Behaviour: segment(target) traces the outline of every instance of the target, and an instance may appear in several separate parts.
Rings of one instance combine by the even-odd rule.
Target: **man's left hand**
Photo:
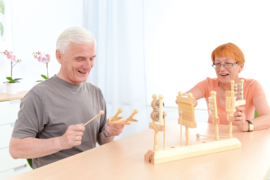
[[[246,121],[245,108],[246,107],[236,107],[236,112],[234,114],[234,123],[240,131],[248,131],[248,122]]]
[[[106,135],[109,136],[117,136],[121,134],[123,130],[124,126],[125,125],[107,125],[106,128]]]

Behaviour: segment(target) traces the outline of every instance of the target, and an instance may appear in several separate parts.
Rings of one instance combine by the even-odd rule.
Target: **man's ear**
[[[60,65],[61,63],[62,65],[62,54],[61,53],[57,48],[56,53],[56,58]]]

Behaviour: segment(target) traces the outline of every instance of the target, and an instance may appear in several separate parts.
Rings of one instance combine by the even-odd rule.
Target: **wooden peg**
[[[240,100],[243,100],[244,96],[243,91],[243,86],[244,80],[242,79],[239,81],[241,82],[241,86],[240,90],[241,92],[240,96]]]
[[[182,124],[180,124],[180,146],[182,146]],[[179,111],[179,119],[182,120],[183,111]],[[178,123],[179,123],[179,122],[178,121]]]
[[[190,138],[189,128],[186,126],[185,125],[186,129],[186,145],[190,145],[190,143],[189,136]]]
[[[135,109],[132,114],[128,117],[128,119],[132,119],[133,116],[139,112],[137,111],[139,110]]]
[[[111,121],[116,121],[119,114],[123,112],[124,111],[120,108],[119,107],[118,111],[112,119]]]
[[[86,123],[85,122],[84,126],[91,122],[93,120],[100,115],[104,114],[104,111],[102,110],[101,109],[100,113]]]
[[[234,92],[234,80],[232,80],[230,81],[231,85],[231,91]]]
[[[164,96],[163,95],[159,95],[159,124],[161,125],[165,124],[163,122],[163,102]]]
[[[128,121],[139,122],[137,120],[133,119],[133,116],[138,113],[138,110],[136,108],[126,121]]]

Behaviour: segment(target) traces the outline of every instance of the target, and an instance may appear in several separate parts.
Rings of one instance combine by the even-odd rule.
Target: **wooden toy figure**
[[[188,93],[188,97],[182,96],[182,92],[179,92],[177,98],[179,114],[178,124],[182,125],[181,126],[180,133],[180,145],[182,145],[182,126],[183,124],[186,128],[186,145],[190,145],[189,136],[189,128],[196,128],[197,126],[196,122],[195,121],[194,105],[196,101],[195,100],[191,93]]]
[[[215,91],[211,91],[211,97],[209,97],[209,110],[210,108],[209,114],[213,120],[215,125],[215,140],[219,140],[219,131],[218,129],[219,119],[217,111],[216,95],[216,92]]]
[[[241,79],[239,84],[234,84],[234,82],[232,79],[231,84],[231,91],[226,91],[226,111],[228,115],[229,127],[229,138],[232,138],[232,122],[234,121],[234,117],[233,115],[236,110],[236,107],[246,104],[246,102],[247,101],[243,100],[243,84],[244,80]],[[237,86],[241,86],[240,89],[240,93],[239,91],[240,97],[239,95],[240,100],[236,101],[236,100],[235,94],[238,94],[239,93],[234,91],[237,91]]]
[[[223,136],[218,136],[218,125],[219,119],[217,115],[216,98],[216,93],[211,91],[210,104],[210,116],[214,119],[215,125],[215,136],[202,135],[208,137],[215,137],[215,141],[211,140],[206,142],[205,140],[201,141],[197,139],[196,143],[191,144],[189,138],[189,128],[196,128],[197,125],[195,121],[195,114],[194,109],[195,99],[190,92],[187,97],[183,96],[181,92],[179,92],[177,98],[179,114],[178,122],[181,126],[180,132],[183,124],[186,128],[186,145],[182,145],[180,140],[180,146],[173,146],[169,147],[159,150],[158,143],[158,131],[164,131],[164,147],[165,145],[165,118],[166,114],[163,111],[163,97],[161,94],[157,100],[157,95],[153,94],[153,100],[151,104],[153,111],[151,114],[152,121],[149,125],[150,128],[155,130],[154,146],[154,150],[149,150],[144,156],[145,161],[153,164],[157,164],[171,161],[193,157],[208,154],[229,150],[239,148],[241,147],[241,142],[236,138],[230,138]],[[228,99],[233,103],[237,104],[237,103],[241,104],[240,102],[236,102],[232,101],[234,99]],[[219,140],[219,137],[225,137],[226,139]],[[155,123],[155,121],[159,122],[159,125]],[[182,131],[179,138],[181,138]],[[198,133],[196,137],[200,136]]]
[[[107,122],[108,124],[113,125],[130,125],[131,123],[131,121],[136,122],[138,122],[138,120],[134,119],[133,118],[134,115],[138,113],[138,111],[136,108],[134,111],[129,117],[129,118],[126,119],[121,117],[118,117],[119,114],[123,112],[123,111],[120,107],[117,112],[113,118],[109,118]]]
[[[158,132],[160,131],[164,131],[164,148],[165,146],[165,126],[163,120],[164,119],[165,121],[165,118],[163,110],[164,103],[163,102],[163,95],[160,95],[158,100],[157,98],[157,95],[155,94],[152,96],[153,100],[151,104],[153,110],[151,114],[152,123],[149,123],[149,128],[154,130],[155,131],[154,140],[154,146],[153,150],[155,151],[159,151],[159,147],[158,144],[159,140],[159,136]],[[154,123],[156,122],[159,122],[159,124]]]

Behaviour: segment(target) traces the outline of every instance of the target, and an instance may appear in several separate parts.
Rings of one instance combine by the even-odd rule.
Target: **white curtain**
[[[94,68],[91,71],[88,81],[102,89],[107,105],[107,117],[112,117],[117,112],[118,108],[122,108],[124,112],[120,114],[120,116],[126,118],[130,116],[134,109],[138,109],[140,112],[133,117],[140,122],[132,122],[130,126],[125,126],[123,133],[118,138],[123,137],[148,128],[149,120],[147,113],[146,88],[145,71],[144,45],[143,8],[143,0],[85,0],[85,26],[94,36],[97,42],[97,55]]]

